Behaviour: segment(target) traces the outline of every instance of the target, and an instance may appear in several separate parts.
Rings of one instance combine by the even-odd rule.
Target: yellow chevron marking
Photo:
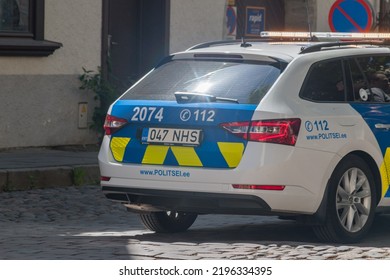
[[[380,172],[382,180],[382,196],[383,198],[386,194],[390,186],[389,178],[390,176],[390,148],[387,148],[384,158],[384,163],[383,161],[382,165],[380,169]]]
[[[126,148],[126,147],[130,141],[131,139],[132,138],[128,138],[116,137],[111,139],[110,145],[111,151],[115,160],[122,163]]]
[[[176,146],[178,147],[171,147],[171,149],[174,155],[180,166],[193,166],[202,167],[203,165],[201,161],[196,153],[194,148],[192,147],[182,147]]]
[[[234,168],[238,166],[238,165],[241,160],[244,150],[244,144],[242,143],[236,143],[218,142],[218,146],[225,160],[230,168]]]
[[[167,146],[152,145],[148,145],[148,146],[145,152],[142,162],[144,164],[157,164],[162,165],[164,162],[168,152],[169,147]]]

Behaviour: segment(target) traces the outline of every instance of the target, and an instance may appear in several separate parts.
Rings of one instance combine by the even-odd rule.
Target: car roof
[[[337,33],[338,37],[333,38],[328,34],[332,35],[336,33],[326,33],[325,41],[320,42],[317,37],[314,41],[309,38],[302,39],[292,38],[283,38],[269,39],[269,38],[242,40],[216,41],[199,44],[192,47],[184,52],[175,54],[177,58],[189,56],[190,57],[196,56],[201,57],[215,57],[224,55],[238,58],[258,60],[283,61],[288,63],[298,56],[309,53],[315,53],[315,56],[321,57],[321,51],[327,50],[331,50],[336,57],[345,55],[375,53],[386,53],[390,52],[389,45],[385,40],[363,39],[359,38],[353,39],[342,39],[352,33]],[[323,57],[331,56],[329,53]]]
[[[242,47],[242,43],[228,44],[212,46],[205,48],[198,48],[192,49],[185,51],[188,53],[210,53],[241,54],[248,57],[252,55],[259,55],[279,58],[288,62],[300,54],[301,49],[307,45],[306,43],[283,44],[279,44],[267,42],[252,42],[247,45]]]

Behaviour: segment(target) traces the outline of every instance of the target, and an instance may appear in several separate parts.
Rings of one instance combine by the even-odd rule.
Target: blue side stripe
[[[383,156],[385,153],[387,148],[390,147],[390,132],[385,130],[376,129],[375,125],[379,123],[390,124],[390,104],[382,103],[352,103],[351,106],[361,115],[368,125],[376,138],[381,149]]]

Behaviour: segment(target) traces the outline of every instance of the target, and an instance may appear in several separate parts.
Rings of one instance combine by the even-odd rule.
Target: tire
[[[376,192],[375,181],[371,171],[367,164],[360,157],[353,155],[348,155],[338,164],[331,177],[328,184],[328,193],[325,223],[324,224],[313,227],[315,233],[319,239],[329,242],[344,243],[355,243],[361,240],[368,232],[372,225],[375,214],[376,202]]]
[[[140,214],[141,220],[145,227],[152,231],[159,233],[170,233],[186,231],[195,221],[198,214],[181,212],[171,211],[166,212],[154,212],[146,214]]]

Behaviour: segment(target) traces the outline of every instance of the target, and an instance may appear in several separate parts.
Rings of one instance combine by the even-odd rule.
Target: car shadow
[[[319,242],[310,226],[300,224],[290,220],[281,220],[276,218],[258,217],[211,216],[202,221],[202,217],[186,232],[169,234],[155,233],[145,230],[141,224],[133,221],[131,226],[114,221],[96,224],[85,221],[81,225],[77,222],[58,225],[52,228],[51,223],[34,223],[18,224],[11,232],[11,228],[0,240],[1,259],[137,259],[153,259],[155,255],[163,254],[169,250],[172,258],[189,247],[198,248],[190,245],[202,245],[203,250],[208,250],[211,254],[215,248],[214,244],[232,245],[233,249],[237,244],[256,245],[269,245],[274,244],[278,246],[288,245],[294,248],[301,245],[310,246],[322,246],[327,245],[339,247],[347,245],[362,248],[369,247],[390,248],[389,234],[390,230],[390,215],[382,215],[377,217],[369,234],[363,241],[355,244],[338,244]],[[16,229],[18,234],[12,234]],[[32,231],[28,228],[36,229]]]
[[[233,223],[211,226],[212,225],[194,227],[185,232],[175,233],[146,233],[132,237],[140,241],[161,242],[165,243],[174,242],[205,243],[253,243],[287,245],[300,245],[304,244],[319,245],[327,245],[340,246],[349,245],[357,247],[390,247],[390,239],[388,238],[390,231],[390,215],[378,215],[375,220],[372,228],[366,238],[358,243],[342,244],[323,242],[318,239],[310,226],[301,224],[297,222],[288,220],[281,220],[276,218],[265,221],[246,223]]]

